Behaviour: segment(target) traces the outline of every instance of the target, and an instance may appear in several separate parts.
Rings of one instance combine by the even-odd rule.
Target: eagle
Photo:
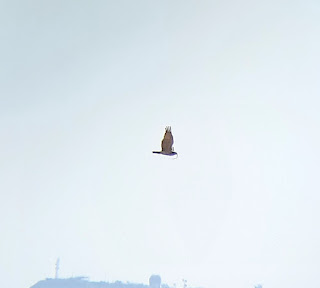
[[[171,131],[171,127],[169,126],[168,125],[165,129],[165,133],[162,142],[162,151],[153,151],[153,153],[166,155],[169,156],[173,156],[178,154],[172,150],[174,150],[174,148],[172,146],[174,142],[173,139],[173,137]]]

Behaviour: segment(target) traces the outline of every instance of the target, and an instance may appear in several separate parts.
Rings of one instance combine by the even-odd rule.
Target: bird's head
[[[178,159],[178,153],[177,153],[173,151],[168,155],[171,156],[176,156],[175,160],[177,157]]]

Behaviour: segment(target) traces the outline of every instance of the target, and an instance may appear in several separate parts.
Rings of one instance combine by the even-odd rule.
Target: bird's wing
[[[165,132],[164,137],[162,141],[162,151],[170,153],[172,152],[173,138],[171,131],[171,127],[169,126],[167,126]]]

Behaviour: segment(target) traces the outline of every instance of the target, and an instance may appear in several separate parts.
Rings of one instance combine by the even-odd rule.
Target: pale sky
[[[99,1],[8,1],[0,1],[0,196],[0,288],[26,288],[47,277],[54,277],[55,260],[60,257],[60,277],[86,276],[95,281],[125,281],[147,283],[150,274],[160,274],[166,284],[180,283],[183,277],[189,284],[210,288],[248,288],[260,283],[265,287],[319,287],[320,247],[319,173],[320,77],[320,1],[312,1],[187,1]],[[150,153],[159,149],[166,124],[171,126],[179,159],[174,159]]]

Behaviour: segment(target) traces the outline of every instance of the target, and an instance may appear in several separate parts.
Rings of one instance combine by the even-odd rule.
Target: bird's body
[[[162,150],[160,151],[153,151],[153,153],[160,154],[164,155],[171,156],[177,155],[177,153],[172,150],[174,150],[172,145],[174,144],[173,137],[171,131],[171,127],[169,126],[167,126],[165,130],[164,138],[163,138],[161,146],[162,146]]]

